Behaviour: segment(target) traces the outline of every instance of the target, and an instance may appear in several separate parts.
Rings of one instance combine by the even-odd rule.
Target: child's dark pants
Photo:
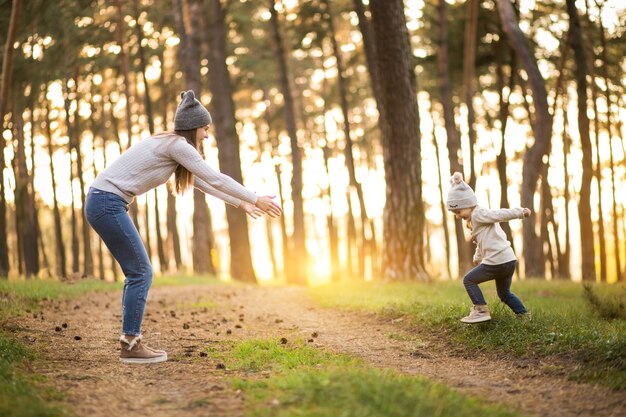
[[[517,261],[514,260],[503,264],[494,265],[480,264],[467,273],[463,281],[464,285],[471,300],[474,305],[485,305],[486,302],[478,284],[495,279],[497,293],[501,301],[507,305],[517,314],[527,313],[527,310],[519,298],[510,291],[511,284]]]

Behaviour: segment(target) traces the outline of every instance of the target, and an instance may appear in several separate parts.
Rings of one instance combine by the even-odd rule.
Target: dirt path
[[[232,371],[219,369],[218,360],[199,354],[206,346],[223,347],[218,341],[276,337],[311,340],[311,344],[329,350],[358,356],[375,367],[396,369],[400,372],[423,375],[495,403],[503,403],[526,414],[555,417],[576,416],[626,416],[626,395],[596,386],[576,383],[543,373],[541,362],[464,356],[461,351],[451,352],[443,341],[410,333],[398,322],[394,323],[371,314],[320,308],[306,296],[306,290],[299,288],[273,288],[205,286],[155,288],[151,292],[144,324],[144,335],[152,346],[167,349],[170,359],[167,363],[143,367],[123,365],[118,362],[117,340],[120,318],[120,293],[92,294],[77,301],[50,302],[24,322],[14,323],[20,327],[25,341],[36,346],[45,356],[34,371],[47,375],[57,389],[66,394],[66,401],[75,414],[107,417],[132,411],[134,416],[243,416],[244,393],[233,391],[228,380]]]

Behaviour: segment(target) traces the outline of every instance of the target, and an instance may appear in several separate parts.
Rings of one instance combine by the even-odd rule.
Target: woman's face
[[[200,144],[203,140],[208,138],[208,133],[209,125],[206,125],[206,126],[198,128],[196,131],[196,143]]]

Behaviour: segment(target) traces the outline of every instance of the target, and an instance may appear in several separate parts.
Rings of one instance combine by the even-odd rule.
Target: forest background
[[[127,148],[157,132],[171,129],[179,91],[193,89],[213,115],[212,135],[203,149],[208,162],[260,194],[276,194],[285,214],[279,219],[248,220],[243,213],[197,191],[175,198],[164,186],[137,198],[130,211],[158,273],[179,272],[207,273],[246,282],[316,283],[345,278],[425,281],[435,278],[456,278],[469,269],[473,250],[468,231],[444,209],[449,175],[459,170],[476,191],[481,207],[530,207],[534,213],[529,219],[502,225],[520,260],[519,277],[616,282],[626,276],[626,200],[622,192],[626,178],[624,131],[625,7],[619,0],[540,1],[526,0],[444,1],[280,0],[64,0],[55,2],[0,0],[2,79],[0,87],[0,276],[121,279],[121,272],[98,237],[87,225],[81,208],[91,180]]]

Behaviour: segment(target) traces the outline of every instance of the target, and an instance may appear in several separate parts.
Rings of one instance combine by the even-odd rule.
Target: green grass
[[[311,289],[312,295],[323,304],[329,306],[376,311],[394,318],[402,317],[411,325],[445,337],[452,342],[472,351],[504,353],[517,357],[535,357],[543,358],[553,356],[574,363],[576,369],[568,375],[578,380],[599,383],[615,389],[626,389],[626,320],[607,320],[600,317],[583,297],[583,288],[580,284],[568,282],[527,281],[514,283],[512,290],[518,295],[533,314],[531,321],[517,319],[509,308],[497,299],[494,282],[485,283],[481,286],[491,309],[493,321],[476,325],[469,325],[459,322],[459,318],[467,314],[471,305],[461,281],[428,284],[412,283],[352,283],[332,284]],[[626,297],[626,287],[617,285],[596,285],[593,290],[600,296],[613,297]]]
[[[358,417],[382,416],[391,417],[423,416],[446,417],[480,416],[491,417],[516,416],[517,414],[503,407],[489,405],[444,386],[419,377],[398,374],[394,371],[369,368],[360,360],[347,356],[321,351],[298,341],[282,344],[278,341],[262,340],[252,340],[232,344],[226,352],[220,352],[229,369],[245,372],[246,376],[234,378],[234,388],[245,391],[247,415],[259,417],[290,416],[321,417],[329,416]]]
[[[3,322],[9,317],[14,318],[36,309],[41,301],[74,298],[86,293],[101,291],[119,291],[124,287],[122,282],[115,283],[89,279],[81,280],[74,283],[65,283],[53,280],[30,279],[12,279],[10,280],[0,280],[0,417],[50,417],[68,415],[53,404],[55,400],[60,398],[60,393],[41,384],[46,379],[27,371],[29,363],[37,359],[36,352],[26,348],[19,340],[17,335],[3,329]],[[215,284],[218,280],[204,276],[166,276],[154,278],[153,286],[169,286]],[[194,407],[200,406],[194,403]]]
[[[0,331],[0,416],[7,417],[51,417],[62,416],[61,410],[51,403],[59,394],[46,389],[38,384],[43,378],[28,373],[20,366],[32,360],[34,354],[31,350],[27,349],[10,334]]]

